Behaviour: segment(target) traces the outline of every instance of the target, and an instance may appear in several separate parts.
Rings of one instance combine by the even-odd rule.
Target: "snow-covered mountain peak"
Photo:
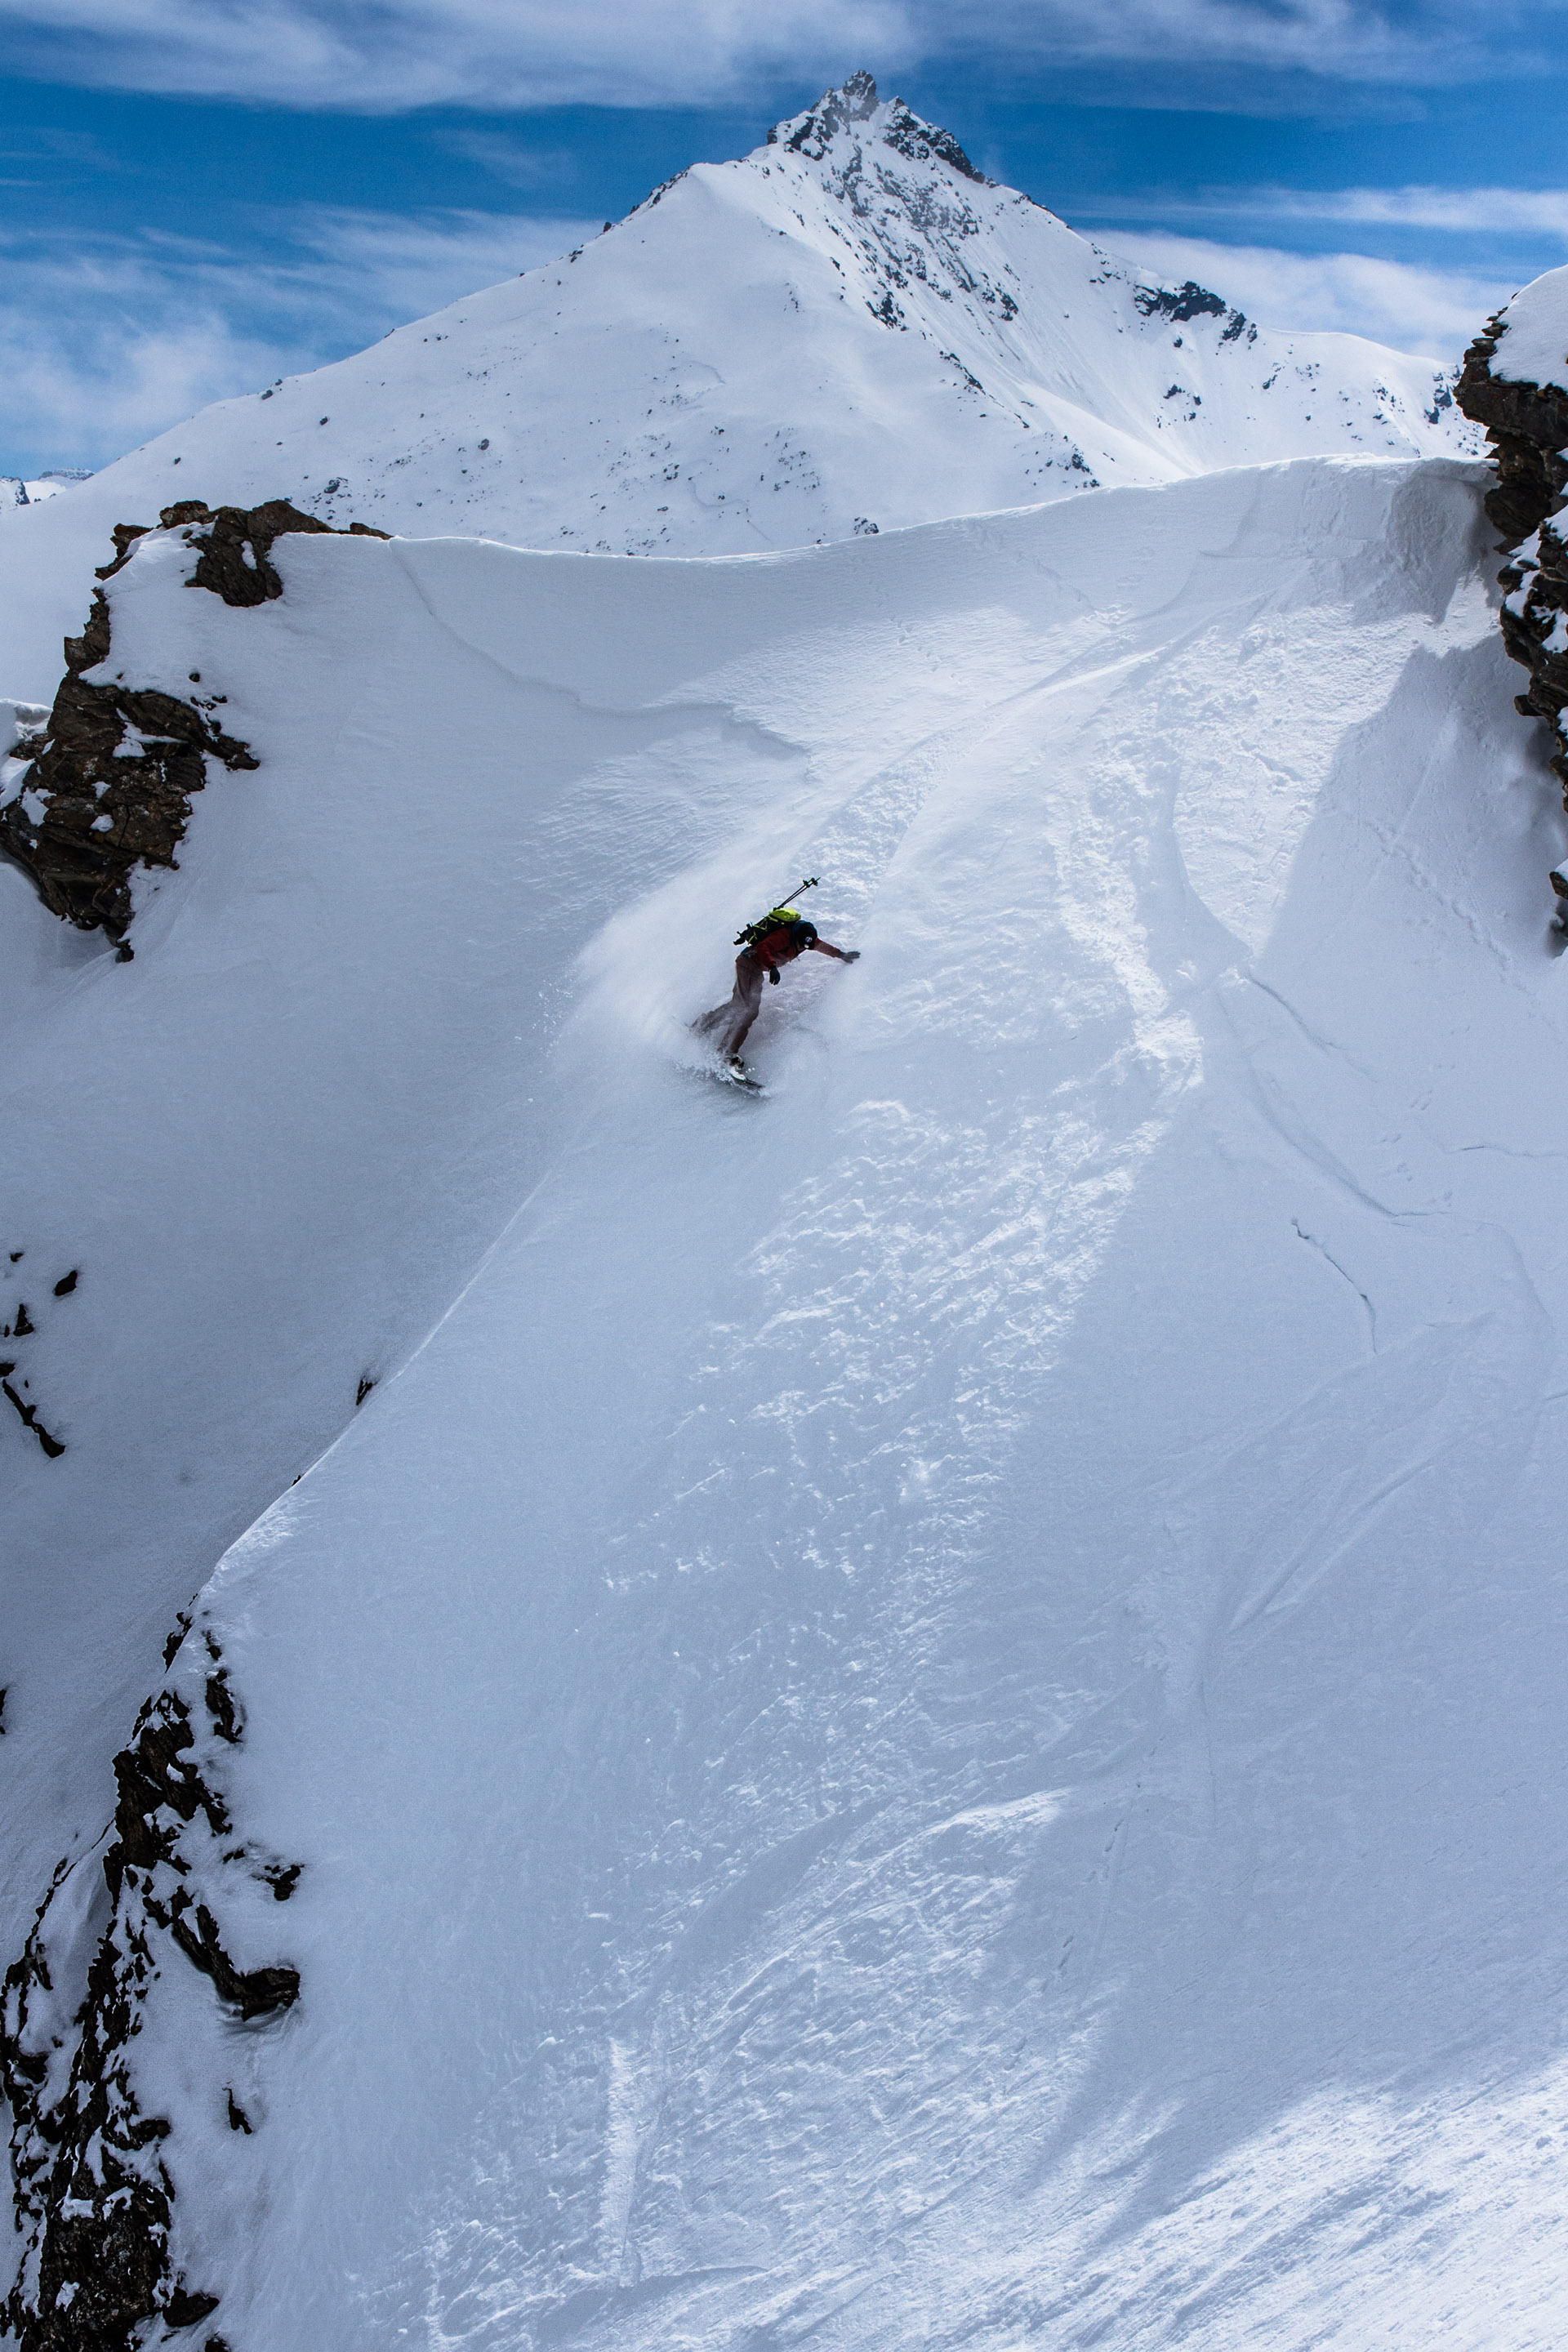
[[[810,110],[779,122],[769,131],[767,142],[820,162],[827,159],[837,142],[847,140],[858,159],[864,142],[877,142],[913,163],[939,162],[984,187],[996,184],[976,168],[952,134],[917,117],[899,97],[880,102],[873,76],[863,70],[851,75],[840,89],[831,89]]]
[[[59,636],[79,625],[86,582],[118,521],[150,523],[164,507],[192,498],[247,509],[281,498],[338,528],[353,520],[412,537],[451,531],[535,547],[626,554],[759,552],[1057,499],[1089,488],[1167,481],[1237,465],[1304,455],[1473,455],[1480,436],[1454,412],[1443,371],[1345,335],[1281,335],[1249,322],[1216,291],[1165,283],[1101,250],[1027,195],[985,179],[954,138],[857,74],[737,162],[694,164],[577,252],[459,301],[339,363],[209,409],[37,512],[0,510],[0,530],[26,534],[34,553],[5,689],[43,699],[54,692]]]

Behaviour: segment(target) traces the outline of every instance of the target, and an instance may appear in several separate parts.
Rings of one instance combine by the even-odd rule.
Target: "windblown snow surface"
[[[11,692],[51,693],[62,635],[80,625],[81,584],[117,521],[153,524],[177,499],[249,504],[282,496],[327,520],[426,536],[448,530],[531,546],[643,554],[742,553],[821,542],[931,520],[1305,454],[1476,455],[1480,435],[1454,408],[1445,371],[1348,334],[1271,332],[1205,288],[1167,285],[1079,236],[1047,209],[979,173],[955,142],[858,75],[737,163],[694,165],[585,247],[398,330],[361,355],[205,410],[37,512],[0,506],[0,564],[23,593],[0,595]]]
[[[84,1965],[100,1918],[110,1769],[177,1610],[205,1586],[170,1681],[198,1701],[208,1635],[231,1672],[244,1733],[219,1759],[237,1842],[304,1865],[291,1902],[226,1896],[239,1964],[298,1967],[298,2004],[243,2027],[170,1946],[130,2055],[145,2113],[167,2117],[177,2260],[232,2352],[953,2347],[1551,2346],[1564,2336],[1563,1803],[1564,985],[1542,929],[1536,877],[1562,837],[1497,636],[1478,467],[1313,458],[747,561],[626,562],[466,541],[280,541],[281,601],[239,611],[189,587],[182,535],[155,533],[111,583],[114,672],[176,692],[198,670],[262,764],[209,782],[175,872],[142,887],[130,965],[60,930],[7,870],[5,1284],[38,1328],[16,1346],[58,1460],[6,1412],[9,1948],[68,1851]],[[728,988],[731,929],[803,871],[824,933],[865,952],[766,992],[752,1100],[700,1074],[685,1024]]]

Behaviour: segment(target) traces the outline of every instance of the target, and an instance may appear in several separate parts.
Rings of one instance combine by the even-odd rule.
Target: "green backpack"
[[[738,948],[754,945],[770,931],[782,926],[800,919],[798,908],[789,904],[782,904],[772,908],[763,916],[747,926],[736,935],[734,943]],[[817,886],[817,877],[806,877],[796,887],[797,893]]]

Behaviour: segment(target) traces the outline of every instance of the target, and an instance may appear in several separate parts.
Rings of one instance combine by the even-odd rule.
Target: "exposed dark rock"
[[[245,2111],[237,2101],[231,2087],[226,2091],[227,2104],[227,2116],[230,2128],[252,2137],[253,2128]]]
[[[194,526],[192,543],[201,551],[188,584],[213,592],[232,606],[249,607],[282,595],[282,581],[268,557],[276,539],[289,533],[327,534],[331,528],[318,518],[302,513],[285,499],[276,499],[248,510],[232,507],[210,509],[200,500],[184,501],[163,510],[161,520],[165,527]]]
[[[1228,308],[1223,298],[1188,279],[1180,289],[1138,286],[1132,290],[1135,306],[1145,318],[1161,314],[1179,323],[1202,316],[1225,316]]]
[[[783,143],[789,150],[820,161],[833,139],[841,131],[853,130],[871,120],[879,103],[875,79],[864,69],[850,75],[840,88],[827,91],[816,106],[791,122],[774,126],[768,133],[768,144]],[[881,142],[912,162],[926,163],[936,158],[979,185],[995,184],[978,170],[952,134],[917,117],[900,99],[892,99],[879,136]]]
[[[1256,341],[1258,330],[1240,310],[1229,307],[1220,296],[1189,279],[1179,289],[1137,285],[1133,289],[1134,305],[1145,319],[1163,318],[1179,323],[1207,316],[1226,318],[1226,323],[1220,338],[1221,342],[1238,341],[1244,335],[1249,343]]]
[[[116,550],[115,557],[109,564],[96,569],[96,576],[100,582],[114,576],[129,562],[132,547],[136,540],[146,535],[152,527],[120,522],[112,527],[110,535]]]
[[[245,2021],[289,2008],[298,1997],[301,1983],[297,1969],[280,1965],[245,1972],[237,1969],[221,1945],[217,1923],[205,1905],[182,1901],[176,1893],[166,1919],[160,1920],[195,1968],[210,1978],[223,2000]]]
[[[1468,349],[1453,396],[1463,414],[1485,426],[1499,480],[1484,502],[1506,548],[1517,545],[1560,509],[1568,477],[1568,389],[1515,382],[1493,374],[1489,365],[1507,331],[1500,313]]]
[[[0,809],[0,849],[29,874],[49,910],[84,930],[100,929],[122,949],[132,913],[129,877],[137,867],[174,867],[195,794],[205,786],[205,756],[210,753],[232,770],[258,766],[246,745],[226,735],[189,704],[159,691],[89,682],[80,674],[107,658],[110,641],[109,607],[100,589],[82,636],[66,640],[67,676],[57,693],[42,751],[26,772],[19,793]]]
[[[168,2329],[178,2331],[195,2325],[217,2308],[219,2298],[212,2294],[190,2293],[183,2287],[177,2287],[163,2305],[161,2315]]]
[[[44,1453],[51,1459],[60,1457],[66,1449],[64,1444],[50,1433],[38,1419],[36,1407],[21,1396],[8,1377],[0,1376],[0,1391],[16,1410],[25,1424],[37,1438]],[[7,1364],[4,1369],[5,1375],[16,1370],[15,1364]]]
[[[221,1670],[207,1679],[205,1695],[215,1730],[230,1744],[238,1744],[242,1736],[242,1721],[237,1710],[226,1670]]]
[[[869,73],[862,70],[849,76],[840,89],[826,91],[822,100],[794,124],[784,142],[788,149],[820,161],[829,142],[841,131],[868,121],[879,103],[875,80]],[[769,132],[769,143],[777,143],[777,127]]]
[[[79,1281],[79,1269],[72,1269],[53,1286],[54,1295],[58,1297],[63,1297],[74,1292]]]
[[[119,681],[89,682],[84,674],[107,661],[110,646],[110,607],[100,587],[81,635],[64,641],[67,669],[38,749],[16,796],[0,808],[0,850],[28,872],[49,910],[84,930],[102,929],[130,961],[131,877],[138,868],[175,867],[195,794],[205,787],[207,756],[234,771],[259,765],[245,743],[229,736],[192,703],[157,690],[131,688]],[[188,584],[211,590],[231,605],[256,605],[282,593],[282,583],[268,554],[278,538],[289,532],[325,533],[331,527],[279,499],[247,510],[191,499],[163,509],[162,527],[184,530],[198,557]],[[152,527],[121,523],[113,529],[115,558],[97,573],[105,582],[122,570]],[[356,523],[348,535],[385,537]]]
[[[189,1705],[167,1686],[143,1706],[131,1745],[115,1762],[120,1798],[102,1876],[110,1911],[86,1972],[86,1998],[72,2011],[68,1989],[72,1940],[95,1930],[75,1896],[85,1883],[62,1862],[42,1903],[23,1956],[6,1974],[0,2020],[0,2076],[11,2105],[14,2199],[26,2252],[4,2314],[21,2352],[135,2352],[148,2323],[160,2317],[170,2332],[195,2326],[217,2308],[218,2297],[175,2273],[169,2245],[174,2189],[162,2151],[172,2127],[166,2118],[140,2112],[128,2057],[167,1945],[179,1948],[240,2021],[286,2011],[299,1995],[299,1972],[283,1965],[244,1970],[227,1952],[213,1906],[224,1883],[224,1860],[213,1847],[229,1830],[228,1804],[211,1777],[215,1752],[199,1740]],[[254,2129],[229,2091],[229,2120],[236,2130]]]
[[[991,186],[996,184],[977,169],[952,134],[915,116],[901,100],[892,100],[889,121],[882,133],[883,142],[912,161],[924,162],[935,157],[979,185]],[[875,101],[875,84],[871,91]]]
[[[1563,713],[1568,706],[1568,535],[1553,524],[1568,497],[1568,387],[1512,381],[1493,373],[1490,364],[1509,330],[1500,313],[1468,348],[1453,395],[1465,415],[1486,427],[1497,479],[1484,504],[1509,559],[1497,576],[1505,592],[1500,620],[1506,651],[1529,672],[1529,685],[1514,700],[1521,716],[1542,719],[1551,729],[1555,747],[1549,762],[1564,789],[1564,806],[1568,809],[1568,732]],[[1556,910],[1561,926],[1564,901],[1559,892]]]

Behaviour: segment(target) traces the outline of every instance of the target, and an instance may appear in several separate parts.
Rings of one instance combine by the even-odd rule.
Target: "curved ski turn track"
[[[235,2352],[482,2352],[1335,2346],[1543,2347],[1563,2341],[1563,1578],[1564,986],[1540,904],[1561,834],[1497,638],[1475,467],[1310,459],[756,560],[629,563],[455,541],[280,541],[281,603],[239,613],[187,590],[178,535],[150,539],[113,584],[114,667],[147,683],[215,680],[261,770],[208,785],[178,872],[143,896],[130,967],[63,947],[16,881],[12,1120],[54,1139],[7,1211],[30,1248],[84,1265],[37,1360],[68,1452],[57,1465],[11,1442],[26,1537],[68,1574],[24,1580],[2,1770],[40,1831],[11,1903],[15,1942],[62,1850],[92,1873],[108,1772],[176,1609],[247,1522],[201,1599],[246,1718],[224,1769],[237,1834],[304,1864],[293,1900],[234,1929],[303,1979],[286,2017],[240,2030],[175,1955],[152,1990],[135,2060],[148,2108],[170,2116],[178,2257]],[[763,1102],[702,1084],[684,1024],[724,990],[734,925],[800,871],[824,876],[815,919],[864,961],[786,975],[754,1033]]]

